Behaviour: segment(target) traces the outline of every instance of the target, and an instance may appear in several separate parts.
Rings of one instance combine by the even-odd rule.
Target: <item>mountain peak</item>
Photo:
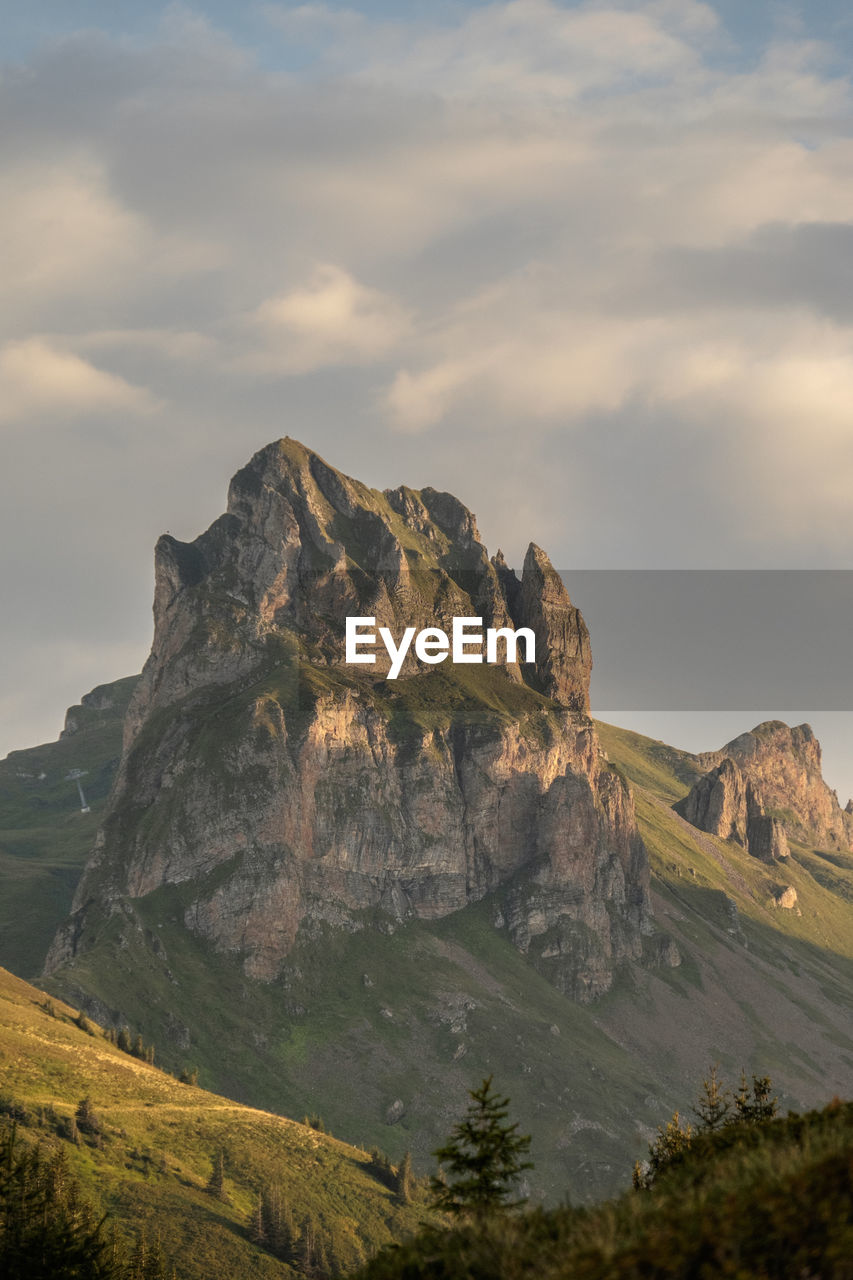
[[[649,916],[648,867],[628,790],[603,762],[587,707],[591,659],[587,629],[544,551],[531,543],[520,582],[501,557],[490,561],[472,513],[453,495],[432,487],[375,490],[341,473],[303,445],[286,437],[261,449],[231,481],[227,512],[190,544],[166,537],[157,542],[154,643],[126,723],[124,750],[109,811],[75,901],[77,915],[53,946],[51,967],[74,959],[84,915],[146,898],[166,884],[186,885],[185,926],[223,950],[241,954],[247,974],[275,978],[301,931],[324,923],[354,927],[358,911],[375,910],[395,918],[444,916],[489,893],[509,895],[503,913],[515,944],[538,958],[557,986],[586,1000],[608,988],[618,958],[640,958]],[[536,663],[507,659],[429,662],[408,652],[390,680],[390,654],[374,643],[372,663],[353,664],[345,654],[346,620],[355,617],[394,638],[414,629],[450,632],[454,618],[481,619],[483,629],[534,631]]]

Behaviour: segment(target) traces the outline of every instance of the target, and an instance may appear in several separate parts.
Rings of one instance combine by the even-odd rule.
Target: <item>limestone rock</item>
[[[697,781],[686,798],[676,809],[694,826],[724,839],[732,839],[745,847],[747,840],[747,808],[746,783],[739,767],[732,759],[724,758],[720,764]]]
[[[785,909],[793,909],[797,903],[797,893],[794,887],[789,885],[785,887],[775,895],[775,902],[778,907]]]
[[[791,728],[781,722],[766,722],[728,743],[721,751],[696,757],[708,770],[675,809],[700,829],[737,842],[758,858],[769,863],[789,858],[788,837],[831,848],[853,848],[853,809],[841,810],[835,793],[823,782],[820,746],[808,724]]]
[[[618,962],[643,959],[643,939],[652,934],[648,863],[627,785],[603,760],[587,707],[591,660],[587,628],[544,552],[531,545],[520,583],[501,555],[490,561],[471,512],[453,496],[434,489],[375,491],[343,475],[296,441],[285,439],[264,448],[232,479],[226,513],[191,544],[164,537],[157,543],[153,646],[125,721],[123,756],[108,810],[77,893],[71,918],[53,944],[47,969],[73,966],[114,911],[134,917],[133,903],[166,885],[181,885],[184,927],[237,958],[249,976],[272,982],[281,972],[298,935],[326,928],[393,930],[412,917],[439,918],[491,893],[511,938],[562,990],[587,1000],[607,990]],[[345,666],[343,636],[347,615],[372,616],[399,636],[405,626],[449,626],[452,616],[482,616],[486,625],[532,626],[537,636],[537,666],[424,667],[412,656],[393,683],[380,645],[375,666]]]
[[[573,607],[562,580],[553,568],[547,554],[531,542],[524,561],[518,617],[520,625],[532,628],[537,638],[537,654],[536,671],[540,690],[559,704],[581,713],[589,714],[589,684],[592,662],[588,631],[579,610]]]
[[[822,776],[820,745],[808,723],[792,727],[780,721],[768,721],[737,737],[717,752],[706,753],[697,757],[699,764],[710,771],[727,758],[734,762],[759,795],[764,811],[776,814],[787,837],[802,840],[824,848],[853,849],[853,805],[841,810],[836,793],[827,785]]]
[[[791,855],[782,822],[778,818],[761,813],[755,813],[749,818],[748,827],[747,847],[750,853],[757,858],[768,863],[787,859]]]
[[[398,1098],[393,1101],[387,1109],[385,1116],[385,1123],[389,1125],[393,1125],[399,1122],[405,1114],[405,1106],[402,1100]]]

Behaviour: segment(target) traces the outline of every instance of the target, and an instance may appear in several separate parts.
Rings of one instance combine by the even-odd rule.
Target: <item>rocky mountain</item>
[[[853,813],[840,808],[836,793],[827,786],[822,775],[820,745],[807,723],[792,728],[780,721],[764,722],[725,745],[720,751],[698,755],[697,763],[708,770],[695,784],[676,809],[697,828],[737,842],[766,863],[788,859],[788,838],[810,842],[822,848],[850,850],[853,846]]]
[[[68,917],[55,938],[43,986],[109,1027],[131,1025],[172,1071],[199,1067],[201,1083],[229,1097],[291,1116],[318,1111],[337,1136],[400,1157],[410,1148],[420,1173],[463,1109],[469,1088],[492,1072],[533,1144],[532,1197],[589,1200],[626,1185],[632,1164],[676,1104],[687,1108],[712,1061],[728,1073],[771,1071],[783,1105],[801,1108],[853,1089],[853,854],[787,834],[788,860],[765,862],[740,843],[697,829],[672,809],[724,756],[697,757],[588,718],[590,651],[586,628],[543,552],[532,546],[520,577],[482,547],[473,517],[456,499],[431,489],[379,493],[337,473],[303,447],[284,440],[262,451],[232,482],[228,512],[191,545],[162,538],[158,546],[155,645],[127,712],[120,764],[116,760],[114,709],[76,708],[77,732],[48,747],[15,754],[18,773],[46,772],[64,807],[51,816],[53,834],[100,829]],[[422,666],[409,655],[396,680],[380,647],[373,668],[344,662],[343,617],[372,616],[398,639],[404,625],[449,627],[453,615],[536,630],[536,665]],[[65,772],[80,763],[99,779],[91,815],[79,815]],[[9,780],[16,822],[34,822],[42,780]],[[47,866],[14,901],[20,920],[45,910]],[[795,831],[774,797],[769,756],[758,788],[761,813]],[[14,935],[7,962],[19,971],[24,938]]]
[[[70,916],[50,952],[47,971],[71,964],[90,946],[92,920],[173,883],[194,886],[182,916],[185,927],[241,961],[245,974],[269,982],[281,976],[298,935],[323,925],[356,930],[372,910],[392,925],[409,918],[438,919],[500,890],[496,921],[561,991],[585,1001],[609,989],[617,963],[642,959],[644,940],[654,932],[649,909],[647,861],[627,786],[602,757],[589,713],[590,646],[585,624],[544,552],[531,544],[519,581],[499,554],[490,560],[472,515],[455,497],[432,489],[370,491],[294,441],[284,439],[261,450],[230,484],[227,512],[191,544],[165,536],[157,543],[153,647],[129,709],[118,781]],[[410,653],[397,680],[388,679],[390,659],[380,646],[373,667],[345,664],[345,617],[367,615],[399,637],[406,627],[451,629],[453,616],[482,618],[485,627],[531,628],[536,636],[536,664],[425,666]]]

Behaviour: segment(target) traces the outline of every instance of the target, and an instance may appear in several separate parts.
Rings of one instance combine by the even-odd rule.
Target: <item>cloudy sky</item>
[[[268,440],[290,433],[371,485],[430,484],[453,491],[477,512],[485,542],[517,562],[530,538],[545,546],[558,568],[845,568],[853,564],[853,23],[847,3],[720,0],[546,0],[318,3],[137,4],[131,0],[8,0],[0,5],[0,395],[3,630],[0,634],[0,752],[56,736],[65,706],[94,684],[139,669],[151,640],[152,546],[163,530],[191,539],[222,511],[229,475]],[[853,755],[834,755],[836,786],[853,790]],[[848,728],[835,718],[839,753]]]

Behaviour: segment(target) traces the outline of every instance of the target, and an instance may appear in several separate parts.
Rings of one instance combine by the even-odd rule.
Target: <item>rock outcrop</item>
[[[755,856],[769,863],[789,857],[788,838],[803,841],[827,848],[853,849],[853,809],[841,810],[836,793],[827,786],[821,772],[821,748],[808,724],[792,728],[779,721],[765,722],[730,742],[720,751],[701,755],[696,758],[708,771],[675,808],[695,826],[723,838],[735,840]]]
[[[247,975],[275,980],[300,933],[443,916],[494,893],[502,925],[561,990],[586,1000],[607,990],[618,962],[641,959],[650,921],[647,860],[627,786],[602,757],[587,705],[591,659],[587,629],[544,552],[531,545],[519,581],[500,554],[490,561],[472,514],[451,494],[403,487],[379,493],[345,476],[293,440],[263,448],[231,483],[227,512],[191,544],[164,537],[157,542],[153,647],[126,719],[123,756],[112,800],[68,921],[53,945],[47,971],[73,965],[97,934],[97,924],[167,885],[182,885],[184,926],[240,960]],[[381,644],[372,667],[344,663],[344,619],[367,615],[399,637],[405,626],[450,628],[452,616],[482,617],[486,627],[531,627],[537,640],[535,665],[426,666],[410,655],[393,683]],[[648,948],[675,964],[671,948]]]

